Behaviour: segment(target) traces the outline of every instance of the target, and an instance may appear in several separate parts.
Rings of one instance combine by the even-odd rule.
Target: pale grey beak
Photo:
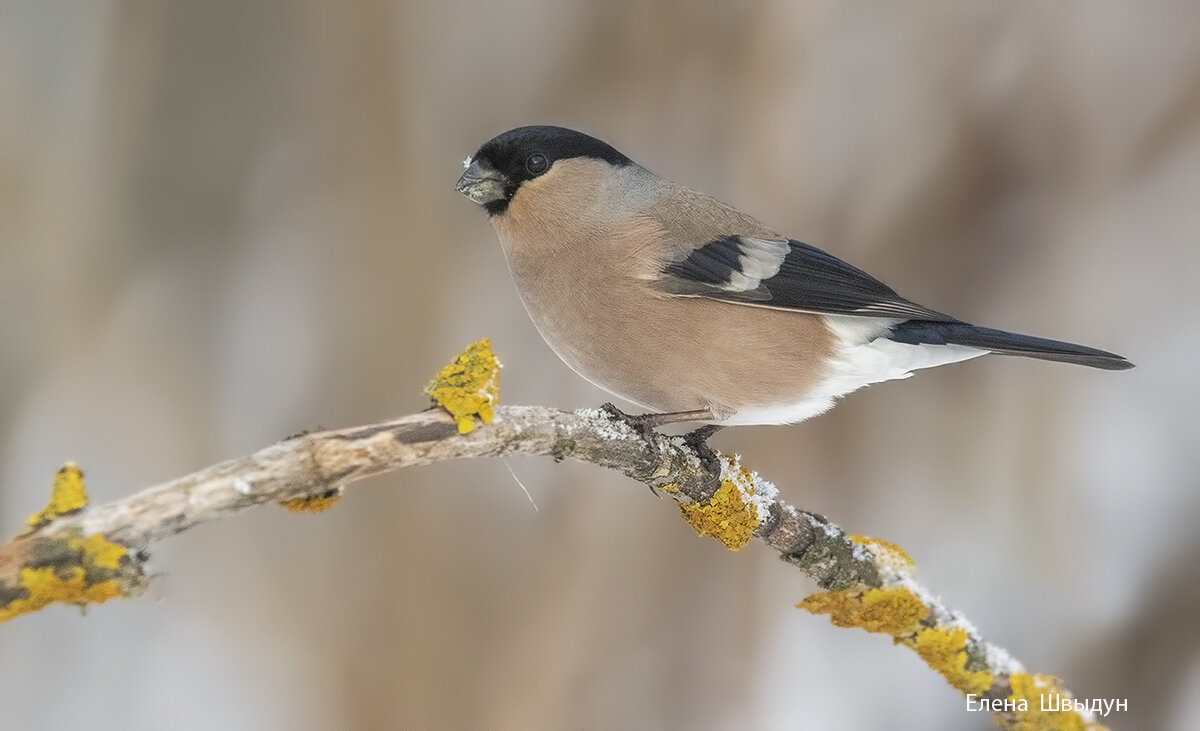
[[[504,175],[478,160],[471,162],[457,182],[456,190],[481,206],[506,198],[506,189],[508,181]]]

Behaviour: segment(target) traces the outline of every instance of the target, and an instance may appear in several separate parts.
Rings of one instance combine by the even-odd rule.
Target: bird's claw
[[[644,415],[638,416],[627,414],[610,402],[602,405],[599,410],[613,420],[625,424],[635,431],[657,455],[659,449],[656,438],[660,435],[654,430],[651,420],[645,417],[654,415]],[[662,499],[662,495],[657,491],[653,485],[646,483],[651,493]]]
[[[704,468],[715,474],[720,474],[720,461],[716,452],[708,445],[707,440],[724,427],[719,424],[708,424],[689,432],[682,437],[685,443],[694,450]]]
[[[621,410],[609,401],[601,406],[600,410],[613,420],[627,425],[649,442],[653,444],[653,438],[658,433],[654,431],[652,420],[646,418],[654,414],[642,415],[631,415]]]
[[[714,474],[720,474],[720,461],[718,455],[707,443],[708,439],[723,428],[721,424],[708,424],[689,432],[681,437],[686,445],[693,450],[704,468]],[[648,443],[653,444],[654,437],[659,435],[654,428],[662,414],[629,415],[611,403],[605,403],[599,409],[610,418],[627,425],[644,438]]]

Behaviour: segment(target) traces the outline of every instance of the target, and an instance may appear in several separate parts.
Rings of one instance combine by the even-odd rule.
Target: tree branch
[[[798,605],[812,612],[829,614],[835,624],[885,633],[912,649],[978,707],[991,711],[1002,728],[1101,729],[1089,712],[1080,709],[1056,678],[1028,673],[1002,649],[990,643],[958,613],[913,581],[911,560],[896,546],[848,534],[825,518],[778,501],[774,487],[743,468],[736,459],[695,448],[687,440],[636,428],[598,409],[569,412],[537,406],[497,407],[491,423],[460,433],[471,425],[439,408],[378,424],[299,435],[246,456],[217,464],[106,505],[86,509],[86,500],[63,500],[57,482],[50,508],[31,518],[29,530],[0,548],[0,621],[58,601],[82,604],[138,594],[145,584],[143,567],[150,544],[174,534],[272,501],[303,508],[306,500],[327,500],[339,494],[344,485],[386,472],[455,459],[522,454],[570,458],[620,472],[677,501],[688,520],[700,533],[713,536],[735,550],[751,539],[769,546],[824,589]],[[60,472],[60,481],[71,477],[70,466]]]

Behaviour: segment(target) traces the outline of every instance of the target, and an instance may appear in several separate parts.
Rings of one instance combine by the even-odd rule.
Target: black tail
[[[1123,357],[1112,353],[1079,345],[1024,335],[957,322],[941,322],[921,320],[909,320],[893,326],[889,339],[904,343],[915,344],[958,345],[973,347],[1004,355],[1013,355],[1074,364],[1109,370],[1123,370],[1135,366]]]

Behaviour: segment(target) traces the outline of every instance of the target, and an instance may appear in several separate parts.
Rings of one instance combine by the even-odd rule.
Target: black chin
[[[489,217],[499,215],[505,212],[509,205],[509,198],[505,197],[484,203],[483,206]]]

